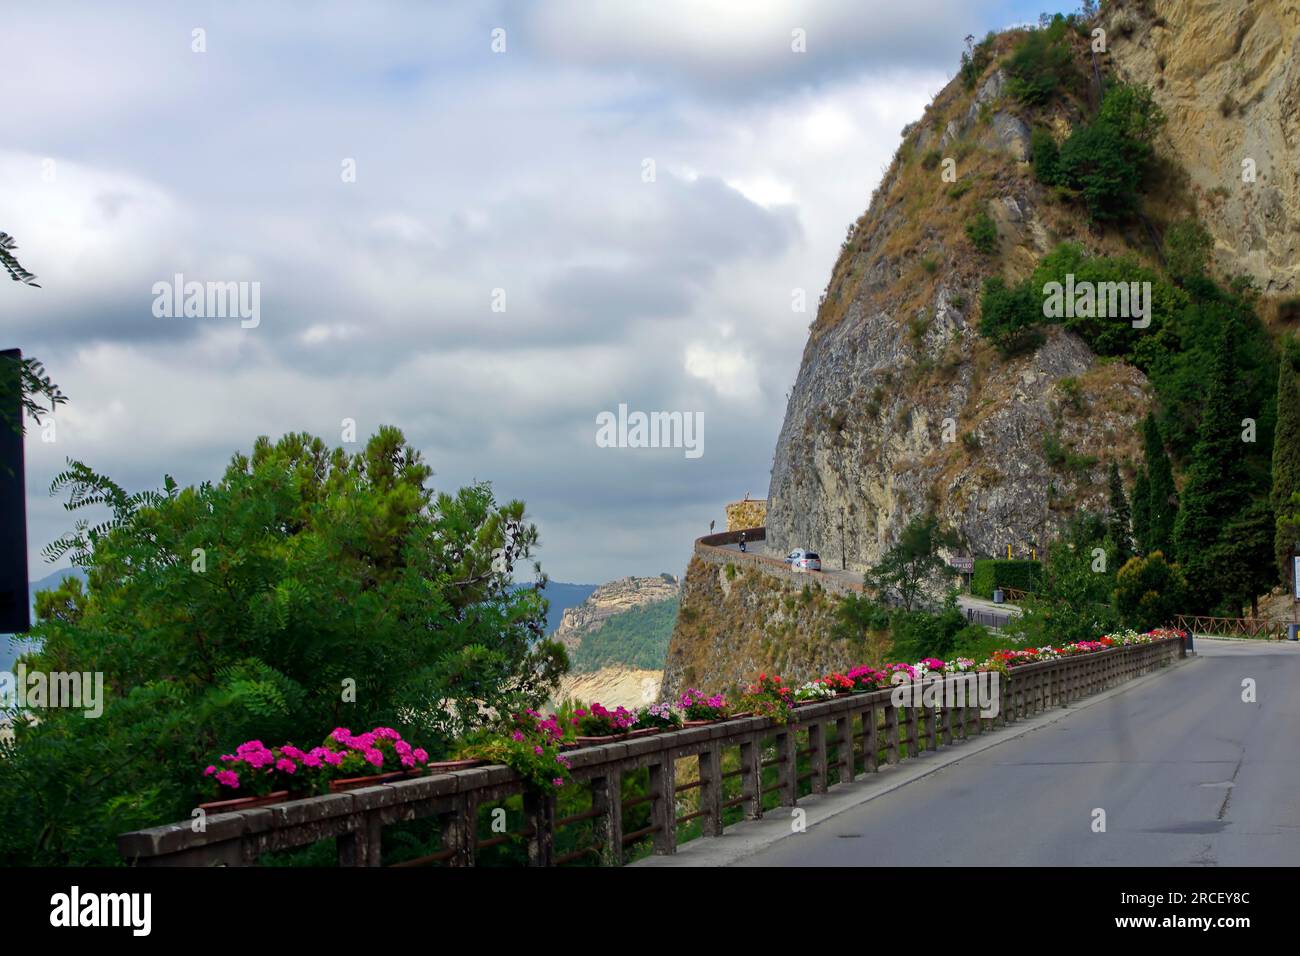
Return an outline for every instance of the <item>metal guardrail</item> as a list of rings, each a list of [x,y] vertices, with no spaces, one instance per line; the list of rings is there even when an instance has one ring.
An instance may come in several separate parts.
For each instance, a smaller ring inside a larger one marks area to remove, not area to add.
[[[845,696],[797,707],[792,722],[781,726],[764,717],[741,718],[571,751],[573,785],[590,791],[590,809],[557,819],[555,795],[527,791],[518,775],[504,765],[462,770],[210,816],[199,833],[190,820],[124,834],[117,840],[121,857],[133,865],[252,865],[265,853],[288,850],[334,837],[340,866],[380,866],[382,828],[400,822],[435,816],[441,835],[440,852],[398,865],[473,865],[480,850],[512,840],[526,840],[528,865],[549,867],[589,856],[609,866],[623,863],[626,846],[648,838],[655,854],[675,853],[680,825],[698,819],[704,838],[722,835],[726,807],[741,806],[744,818],[757,819],[764,814],[763,796],[775,792],[782,808],[796,805],[800,782],[808,782],[814,795],[846,782],[925,752],[956,745],[967,738],[1130,680],[1186,654],[1182,640],[1172,638],[1149,644],[1122,647],[1014,667],[1000,688],[999,715],[981,718],[977,704],[895,707],[889,689]],[[478,809],[523,794],[524,825],[506,834],[479,835]],[[592,841],[557,857],[554,838],[562,828],[590,820]],[[625,808],[649,804],[649,824],[625,833]],[[644,795],[624,797],[624,777],[647,769],[649,785]],[[696,793],[697,810],[678,816],[678,799],[688,790]],[[695,777],[678,784],[678,761]],[[739,779],[739,794],[726,797],[726,783]],[[804,757],[810,772],[800,775],[799,758]]]

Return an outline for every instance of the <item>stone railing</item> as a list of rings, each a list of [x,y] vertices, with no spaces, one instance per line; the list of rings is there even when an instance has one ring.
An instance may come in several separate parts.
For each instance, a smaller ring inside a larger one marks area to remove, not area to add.
[[[698,819],[701,837],[720,836],[728,817],[753,820],[763,815],[765,799],[774,794],[778,806],[794,806],[802,788],[815,795],[920,754],[952,746],[970,737],[1098,692],[1168,664],[1185,653],[1183,641],[1173,638],[1146,645],[1121,647],[1017,667],[1001,682],[997,717],[981,717],[975,700],[934,706],[894,706],[890,688],[797,706],[791,722],[781,726],[764,717],[739,718],[571,751],[572,784],[591,796],[577,812],[558,818],[555,796],[528,792],[514,772],[502,765],[468,769],[207,817],[200,833],[192,820],[125,834],[118,838],[121,857],[135,865],[250,865],[265,853],[292,849],[334,837],[341,866],[380,866],[382,828],[403,821],[434,817],[441,835],[439,852],[395,865],[473,865],[479,853],[506,842],[524,841],[529,865],[549,866],[582,860],[621,865],[628,847],[648,841],[654,854],[675,853],[680,828]],[[480,810],[523,794],[523,823],[512,830],[482,832]],[[589,840],[567,852],[556,853],[556,836],[574,825],[590,828]],[[627,810],[647,805],[639,826],[625,831]],[[644,793],[624,791],[631,774],[646,782]]]
[[[829,592],[838,594],[861,593],[863,588],[860,582],[815,572],[795,571],[781,559],[762,554],[738,551],[724,546],[738,543],[741,531],[730,531],[704,536],[695,540],[694,553],[703,560],[718,565],[732,564],[738,567],[749,567],[801,586],[807,584],[819,586]],[[744,529],[747,544],[765,541],[765,527]]]

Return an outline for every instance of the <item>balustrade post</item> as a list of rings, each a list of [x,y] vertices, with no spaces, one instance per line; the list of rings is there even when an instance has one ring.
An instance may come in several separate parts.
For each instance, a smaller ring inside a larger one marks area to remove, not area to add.
[[[812,777],[811,786],[813,793],[823,794],[828,791],[828,777],[829,773],[826,743],[825,725],[819,721],[808,725],[808,736]]]
[[[907,714],[908,758],[914,758],[919,754],[920,745],[919,708],[913,704],[907,707]]]
[[[740,753],[742,789],[745,800],[743,804],[746,819],[753,820],[761,819],[763,813],[762,802],[761,739],[752,738],[740,744]]]
[[[723,802],[723,783],[720,750],[716,747],[699,753],[700,810],[708,814],[702,818],[702,835],[715,837],[723,834],[722,806]]]
[[[877,705],[873,702],[868,709],[862,713],[862,721],[864,756],[864,772],[876,772],[879,767],[879,757],[878,722]]]
[[[921,715],[924,723],[926,740],[926,749],[932,752],[937,749],[937,729],[936,724],[937,708],[923,705]],[[920,748],[918,743],[917,749],[919,753]]]
[[[779,805],[792,807],[796,804],[797,788],[797,779],[796,734],[792,725],[788,725],[776,735],[776,747]]]
[[[601,846],[600,857],[603,866],[621,866],[623,861],[622,790],[622,771],[617,765],[608,769],[606,775],[591,780],[592,810],[600,814],[593,819],[593,835],[596,842]]]
[[[456,799],[454,809],[448,813],[440,814],[439,820],[443,850],[453,850],[454,854],[446,863],[450,866],[464,867],[475,865],[477,838],[477,806],[471,794],[463,794]]]
[[[340,867],[380,867],[382,823],[377,813],[371,812],[361,812],[354,815],[353,828],[348,832],[337,837],[336,842],[339,863]]]
[[[555,800],[553,795],[524,791],[524,810],[525,818],[532,831],[528,838],[527,851],[528,867],[549,867],[553,865],[554,855],[554,834]]]
[[[675,761],[669,751],[663,755],[663,761],[649,766],[649,792],[652,796],[651,821],[657,828],[653,835],[653,852],[657,855],[670,855],[676,852],[676,816]]]
[[[837,719],[836,727],[838,778],[840,783],[852,782],[854,778],[854,745],[852,729],[853,719],[851,713]]]
[[[892,765],[898,764],[900,759],[899,722],[898,710],[891,701],[884,704],[884,732],[886,737],[885,756],[886,763]]]

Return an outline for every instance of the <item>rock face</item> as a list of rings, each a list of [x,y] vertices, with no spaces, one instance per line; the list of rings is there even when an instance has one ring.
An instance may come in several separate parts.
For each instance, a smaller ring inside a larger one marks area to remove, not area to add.
[[[584,636],[597,630],[609,617],[643,605],[676,597],[680,589],[680,580],[672,575],[665,574],[655,577],[626,577],[599,586],[582,604],[565,610],[561,623],[551,638],[563,644],[570,653],[577,649]]]
[[[727,520],[727,531],[734,531],[765,526],[766,521],[767,503],[766,499],[747,499],[727,504],[725,508]]]
[[[1129,1],[1119,5],[1109,19],[1108,44],[1119,74],[1149,84],[1168,118],[1164,134],[1166,145],[1185,167],[1201,218],[1216,240],[1215,263],[1224,274],[1250,273],[1267,294],[1300,293],[1300,41],[1300,5],[1291,0],[1157,0],[1154,4]],[[1254,182],[1242,179],[1253,168]]]
[[[695,557],[690,562],[682,591],[681,606],[668,653],[662,694],[669,699],[691,686],[708,692],[725,691],[732,694],[763,672],[782,675],[789,681],[801,681],[820,676],[830,669],[848,667],[872,656],[873,650],[860,641],[826,639],[832,630],[838,600],[809,579],[807,588],[746,565],[716,565]]]
[[[548,706],[550,710],[556,709],[557,705],[569,699],[587,702],[598,702],[610,708],[622,706],[632,710],[659,701],[663,671],[615,667],[606,667],[590,673],[566,675],[561,681]]]
[[[912,517],[932,510],[972,554],[1020,553],[1055,536],[1076,509],[1105,509],[1105,467],[1114,459],[1130,479],[1139,452],[1134,425],[1147,412],[1150,390],[1141,372],[1121,364],[1099,363],[1082,342],[1059,329],[1034,353],[1004,361],[975,332],[981,283],[991,273],[1017,282],[1059,241],[1077,241],[1096,253],[1154,255],[1138,230],[1091,231],[1074,205],[1062,203],[1034,179],[1028,161],[1029,128],[999,66],[1011,38],[1002,36],[991,65],[970,92],[956,78],[905,132],[904,144],[840,256],[811,332],[775,450],[766,532],[771,549],[814,548],[829,562],[860,570],[874,563]],[[1300,33],[1300,6],[1292,0],[1132,0],[1114,5],[1105,19],[1113,74],[1151,87],[1169,119],[1157,147],[1172,180],[1152,202],[1166,222],[1196,211],[1215,237],[1217,264],[1226,274],[1248,270],[1266,292],[1296,292],[1300,230],[1300,172],[1293,146],[1300,138],[1300,64],[1293,55]],[[964,234],[964,226],[983,211],[998,228],[997,252],[982,256]],[[1259,181],[1242,184],[1242,162],[1254,159]],[[1063,113],[1053,119],[1062,136],[1079,117]],[[940,177],[950,159],[957,179]]]

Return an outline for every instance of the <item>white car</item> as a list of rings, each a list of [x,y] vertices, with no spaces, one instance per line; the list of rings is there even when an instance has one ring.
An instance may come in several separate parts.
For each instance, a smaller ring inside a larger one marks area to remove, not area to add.
[[[794,571],[821,571],[821,565],[819,554],[803,549],[795,549],[784,559]]]

